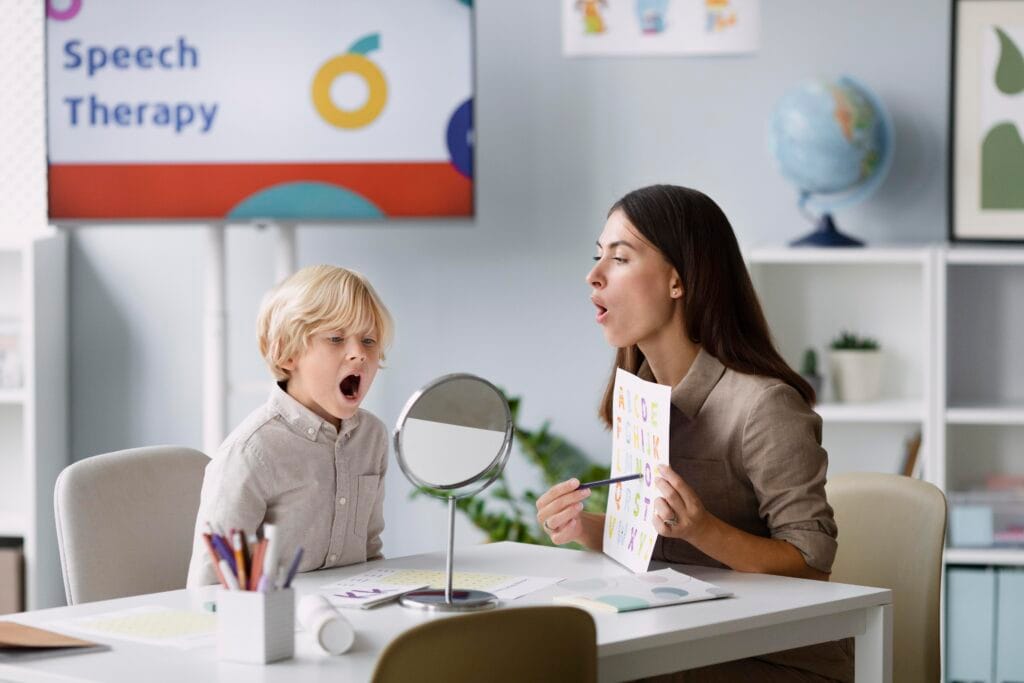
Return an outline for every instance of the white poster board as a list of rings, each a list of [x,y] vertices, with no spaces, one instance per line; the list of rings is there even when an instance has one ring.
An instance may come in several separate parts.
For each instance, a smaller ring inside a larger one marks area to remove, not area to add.
[[[670,387],[642,380],[621,368],[616,371],[613,408],[611,478],[641,472],[643,477],[636,480],[614,484],[609,492],[605,520],[603,548],[605,553],[634,572],[646,572],[658,534],[653,524],[653,505],[659,494],[654,485],[660,464],[669,464]]]

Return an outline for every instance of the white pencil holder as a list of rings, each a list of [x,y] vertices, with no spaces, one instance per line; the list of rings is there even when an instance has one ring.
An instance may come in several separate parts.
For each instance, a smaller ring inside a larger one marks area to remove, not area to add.
[[[290,588],[263,592],[218,589],[217,603],[219,659],[247,663],[263,664],[293,657],[294,651],[295,625],[295,603],[294,590]]]

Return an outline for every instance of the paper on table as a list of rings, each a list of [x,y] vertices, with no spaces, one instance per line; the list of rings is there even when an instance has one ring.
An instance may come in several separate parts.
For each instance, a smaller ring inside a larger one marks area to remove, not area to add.
[[[42,658],[109,650],[109,646],[78,639],[63,634],[41,629],[10,621],[0,621],[0,662],[14,662]]]
[[[559,584],[559,588],[569,593],[553,597],[553,602],[573,605],[597,612],[624,612],[732,596],[732,592],[669,568],[660,570],[638,574],[567,580]]]
[[[605,553],[634,572],[646,572],[658,534],[653,524],[653,505],[659,494],[654,484],[659,464],[668,464],[669,424],[671,387],[644,381],[620,368],[616,371],[613,406],[611,477],[637,473],[645,475],[640,479],[614,484],[609,491],[605,519],[603,548]]]
[[[366,591],[381,590],[369,598],[377,602],[388,599],[382,592],[391,591],[390,598],[395,598],[405,592],[429,586],[434,589],[444,588],[446,578],[445,573],[440,571],[412,569],[381,569],[368,571],[322,587],[321,591],[325,593],[333,605],[363,607],[365,602],[356,597],[339,596],[338,594],[355,589]],[[474,589],[490,592],[500,599],[513,600],[535,591],[557,583],[559,578],[455,572],[453,576],[453,587],[460,589]]]
[[[66,620],[52,623],[73,631],[157,645],[188,649],[216,644],[217,618],[211,613],[180,610],[157,606],[142,606],[118,611]]]

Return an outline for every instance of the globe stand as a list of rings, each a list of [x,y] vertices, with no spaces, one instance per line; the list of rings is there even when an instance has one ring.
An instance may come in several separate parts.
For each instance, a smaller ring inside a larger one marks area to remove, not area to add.
[[[863,241],[846,235],[838,231],[835,225],[831,214],[826,212],[818,219],[814,231],[790,243],[791,246],[847,247],[864,246]]]

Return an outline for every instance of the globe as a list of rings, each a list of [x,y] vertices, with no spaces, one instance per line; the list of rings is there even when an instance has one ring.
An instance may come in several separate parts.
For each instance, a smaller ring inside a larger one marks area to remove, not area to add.
[[[869,90],[847,75],[834,80],[815,80],[804,83],[785,93],[774,109],[769,126],[769,148],[784,178],[795,186],[799,194],[799,209],[818,223],[813,233],[794,241],[793,245],[844,246],[863,245],[862,241],[842,234],[836,229],[831,213],[835,209],[863,201],[882,183],[891,164],[893,141],[891,120],[881,101]]]

